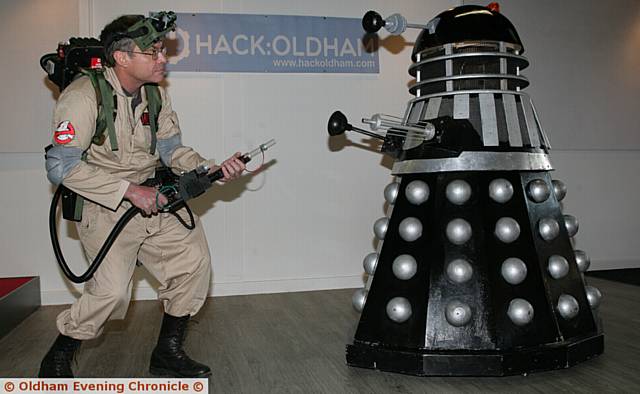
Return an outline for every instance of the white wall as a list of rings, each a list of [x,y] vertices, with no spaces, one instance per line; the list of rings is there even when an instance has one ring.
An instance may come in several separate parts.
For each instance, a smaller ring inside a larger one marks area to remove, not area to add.
[[[524,55],[530,60],[531,66],[522,72],[532,83],[526,90],[533,99],[543,127],[550,138],[552,147],[551,158],[556,171],[554,176],[567,184],[569,191],[564,203],[564,212],[578,217],[580,225],[579,233],[575,238],[577,247],[586,251],[592,258],[592,269],[607,269],[640,267],[640,254],[635,247],[635,236],[640,233],[640,215],[637,204],[640,187],[640,124],[637,119],[640,106],[640,2],[636,0],[613,0],[605,2],[590,0],[552,1],[502,0],[500,9],[514,24],[525,47]]]
[[[213,74],[173,73],[169,78],[169,88],[184,131],[184,140],[207,156],[222,158],[237,150],[245,151],[272,137],[279,142],[268,154],[271,166],[262,173],[216,189],[191,205],[203,218],[212,252],[214,274],[213,295],[304,290],[362,286],[362,258],[374,248],[372,223],[384,214],[382,190],[390,180],[390,162],[357,137],[350,136],[351,143],[330,141],[326,134],[326,121],[332,111],[339,108],[354,121],[377,112],[403,114],[409,95],[407,91],[410,44],[397,54],[396,46],[401,40],[385,40],[389,47],[380,51],[381,73],[377,75],[299,74]],[[533,19],[547,17],[549,25],[565,23],[562,16],[583,1],[562,2],[557,15],[523,1],[509,0],[501,2],[503,12],[513,21],[524,42],[532,67],[524,71],[531,81],[530,91],[544,126],[560,150],[551,155],[559,177],[570,187],[564,208],[580,220],[578,246],[590,253],[594,269],[640,266],[632,238],[638,231],[638,216],[633,198],[640,190],[636,126],[623,107],[605,107],[587,98],[623,95],[627,101],[639,98],[630,85],[592,85],[598,75],[616,75],[620,73],[611,63],[599,62],[595,70],[555,61],[550,54],[582,51],[581,46],[598,40],[597,35],[564,41],[560,37],[540,36]],[[52,189],[46,181],[42,153],[0,153],[0,183],[4,185],[2,223],[0,277],[40,274],[44,304],[70,302],[77,293],[58,271],[49,243],[47,218]],[[33,59],[54,48],[57,42],[73,34],[96,35],[104,24],[118,15],[168,8],[176,11],[283,14],[360,17],[367,9],[375,9],[386,15],[399,11],[413,21],[427,21],[442,10],[461,2],[447,0],[431,1],[407,0],[390,3],[381,0],[277,1],[126,1],[58,0],[69,8],[77,10],[76,31],[31,30],[28,42],[42,43]],[[53,98],[42,104],[32,87],[27,97],[35,97],[17,107],[11,95],[3,97],[2,114],[12,126],[27,118],[44,146],[50,137],[49,122]],[[579,122],[582,116],[597,117],[598,113],[607,120],[622,119],[615,129],[615,141],[628,138],[622,146],[600,144],[598,128],[589,122],[580,122],[580,129],[567,126],[567,119]],[[86,268],[73,227],[64,221],[61,225],[63,248],[77,273]],[[13,65],[16,75],[0,75],[4,86],[10,79],[37,80],[45,95],[51,96],[37,67]],[[154,298],[154,281],[143,274],[137,281],[137,298]],[[571,138],[576,129],[589,137],[589,144],[573,146]],[[583,90],[560,89],[565,80],[584,82]],[[640,19],[628,20],[629,7],[612,11],[628,25]],[[590,19],[594,30],[611,24],[611,16],[606,20]],[[0,2],[3,16],[14,10],[11,2]],[[630,46],[640,45],[640,38],[629,37]],[[409,43],[416,37],[416,31],[403,36]],[[2,128],[4,137],[13,132],[13,128]],[[599,14],[595,5],[586,14]],[[31,0],[36,4],[50,4],[42,0]],[[630,1],[622,3],[638,11]],[[22,38],[15,43],[16,49],[22,45]],[[573,151],[576,146],[589,151]]]
[[[3,99],[0,108],[0,119],[2,119],[2,140],[0,144],[0,152],[36,152],[48,142],[50,136],[42,130],[49,129],[52,107],[54,100],[54,92],[39,64],[40,57],[46,53],[55,52],[58,41],[66,40],[70,36],[79,32],[79,0],[26,0],[20,1],[0,0],[0,10],[4,20],[0,25],[0,37],[4,37],[0,64]]]

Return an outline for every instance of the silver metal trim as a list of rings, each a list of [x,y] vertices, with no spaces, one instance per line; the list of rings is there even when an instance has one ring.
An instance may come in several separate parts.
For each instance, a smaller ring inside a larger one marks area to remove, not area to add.
[[[454,96],[453,111],[453,119],[469,119],[469,106],[470,96],[467,94],[464,95],[458,95]]]
[[[437,97],[446,97],[454,95],[467,94],[479,94],[483,93],[502,94],[507,94],[518,95],[523,96],[529,98],[526,92],[507,90],[507,91],[495,89],[476,89],[474,90],[463,90],[448,92],[440,92],[422,96],[417,97],[412,99],[408,101],[407,105],[410,105],[414,103],[422,100],[426,100]]]
[[[416,72],[416,79],[417,83],[421,82],[421,72],[422,71],[418,70]],[[420,62],[421,57],[420,56],[418,53],[417,57],[417,61]]]
[[[522,56],[504,52],[466,52],[464,53],[458,53],[449,55],[445,55],[426,59],[420,61],[417,57],[417,61],[410,66],[408,70],[411,71],[420,67],[426,64],[446,60],[453,60],[459,58],[472,57],[494,57],[507,58],[517,60],[522,60],[526,65],[522,69],[526,68],[530,64],[527,57]]]
[[[427,48],[423,50],[416,54],[416,55],[426,56],[430,53],[441,51],[444,47],[445,51],[449,45],[452,51],[454,47],[457,49],[472,46],[476,47],[481,46],[489,47],[489,45],[494,45],[499,48],[500,44],[504,44],[505,49],[512,49],[515,54],[519,54],[522,47],[516,44],[498,41],[485,40],[487,41],[467,41],[457,42],[453,44],[445,44],[440,46]],[[452,53],[453,51],[449,52]]]
[[[535,106],[533,103],[533,101],[529,98],[535,119],[540,131],[542,137],[544,142],[544,146],[548,149],[552,149],[550,142],[546,133],[539,120]]]
[[[453,82],[449,80],[453,73],[453,63],[451,59],[445,61],[446,72],[445,72],[447,77],[446,88],[447,91],[452,91],[453,89]],[[445,54],[450,56],[453,52],[452,51],[452,44],[446,44],[445,47]],[[426,81],[422,81],[419,83],[423,83]],[[411,90],[412,87],[408,88]]]
[[[521,100],[521,103],[527,126],[527,131],[529,136],[530,142],[532,147],[537,147],[541,146],[540,142],[540,138],[537,125],[534,117],[532,109],[531,100]]]
[[[522,147],[523,145],[521,131],[518,117],[517,108],[515,99],[515,95],[511,94],[502,94],[505,117],[506,123],[509,139],[509,146]]]
[[[518,76],[510,74],[463,74],[461,75],[449,76],[427,79],[416,83],[410,86],[408,90],[416,89],[423,86],[428,84],[446,81],[448,83],[454,80],[479,79],[496,79],[515,80],[525,82],[528,87],[529,81],[526,77],[522,76]]]
[[[415,102],[411,101],[414,99],[410,100],[407,103],[406,109],[404,114],[402,123],[405,124],[407,124],[408,120],[409,117],[413,107],[415,104]]]
[[[425,138],[424,133],[420,134],[416,133],[412,131],[409,131],[406,136],[403,146],[403,149],[407,150],[421,145]],[[418,102],[414,107],[409,115],[408,122],[410,124],[414,124],[418,122],[421,118],[422,113],[424,106],[424,102]]]
[[[454,158],[438,159],[423,159],[399,161],[395,163],[392,169],[392,175],[398,175],[416,173],[432,173],[462,171],[528,171],[553,170],[548,155],[543,153],[515,152],[473,152],[467,151],[461,153],[459,157]]]
[[[421,81],[421,71],[418,70],[416,73],[416,83],[422,82]],[[417,89],[416,92],[416,96],[419,96],[421,92],[421,89]],[[420,54],[418,54],[417,57],[417,61],[419,62],[421,58]]]
[[[495,99],[493,94],[480,94],[479,99],[480,113],[483,142],[484,146],[498,146],[499,144],[496,109],[495,106]]]
[[[417,120],[424,119],[430,119],[437,118],[440,110],[440,104],[443,99],[437,99],[433,100],[429,100],[427,104],[425,110],[424,106],[420,109],[420,113]],[[420,146],[425,139],[425,135],[418,135],[413,132],[409,132],[406,137],[402,145],[402,149],[406,150]],[[408,119],[413,119],[413,113],[410,113]],[[430,117],[425,117],[426,116],[435,113],[435,115]],[[429,139],[433,138],[433,135],[426,138]],[[421,114],[424,111],[426,115]]]
[[[418,102],[413,106],[408,118],[407,124],[414,124],[418,122],[421,119],[422,113],[424,109],[424,102]]]
[[[499,61],[500,61],[500,73],[502,74],[506,74],[507,72],[507,62],[506,58],[502,57],[501,57]],[[503,90],[507,90],[508,86],[507,80],[506,79],[502,79],[500,83],[500,88]],[[505,51],[506,53],[506,48],[503,41],[500,44],[500,52],[504,53]]]
[[[441,97],[435,97],[431,99],[430,99],[427,106],[426,110],[424,114],[423,119],[433,119],[438,117],[442,99]]]

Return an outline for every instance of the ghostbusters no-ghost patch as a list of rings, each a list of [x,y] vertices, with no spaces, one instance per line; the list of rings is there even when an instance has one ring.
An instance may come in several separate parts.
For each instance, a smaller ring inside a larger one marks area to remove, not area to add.
[[[70,142],[74,139],[75,135],[75,131],[73,125],[68,121],[62,121],[58,126],[54,133],[54,139],[56,143],[61,144],[66,144]]]

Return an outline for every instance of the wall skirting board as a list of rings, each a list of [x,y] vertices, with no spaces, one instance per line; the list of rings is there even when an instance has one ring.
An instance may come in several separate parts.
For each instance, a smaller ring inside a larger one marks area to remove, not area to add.
[[[589,276],[629,284],[640,286],[640,268],[627,268],[625,269],[617,269],[594,271],[587,272],[586,275]]]
[[[280,279],[213,283],[210,288],[209,295],[211,297],[241,295],[295,292],[351,288],[364,287],[363,275],[330,277],[310,278]],[[56,305],[73,303],[80,295],[79,291],[74,293],[66,289],[43,291],[42,295],[43,305]],[[156,289],[151,287],[144,283],[144,285],[134,286],[132,300],[155,300],[157,296]],[[349,299],[344,302],[351,302]]]

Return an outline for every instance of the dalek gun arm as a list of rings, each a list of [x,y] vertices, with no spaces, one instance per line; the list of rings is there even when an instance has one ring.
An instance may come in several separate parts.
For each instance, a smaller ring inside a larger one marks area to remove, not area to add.
[[[459,157],[462,152],[467,151],[479,151],[483,149],[483,144],[479,133],[467,119],[454,119],[449,116],[442,116],[428,121],[434,128],[434,137],[426,141],[418,143],[409,139],[405,140],[401,150],[397,156],[398,160],[402,161],[406,160],[435,159],[454,158]]]
[[[431,31],[435,27],[433,23],[425,25],[422,24],[408,23],[405,17],[397,13],[393,14],[386,18],[383,18],[377,11],[369,11],[363,16],[362,25],[365,31],[369,33],[377,33],[383,26],[391,35],[401,35],[407,28],[424,29]]]
[[[329,118],[327,129],[330,136],[335,136],[343,134],[346,130],[353,131],[374,138],[383,140],[381,151],[397,158],[401,153],[406,141],[410,141],[416,145],[432,140],[436,135],[436,128],[432,123],[424,121],[409,124],[404,122],[401,118],[390,115],[380,114],[375,114],[368,118],[363,118],[362,123],[369,125],[371,132],[354,126],[349,123],[345,115],[339,111],[335,111]]]

